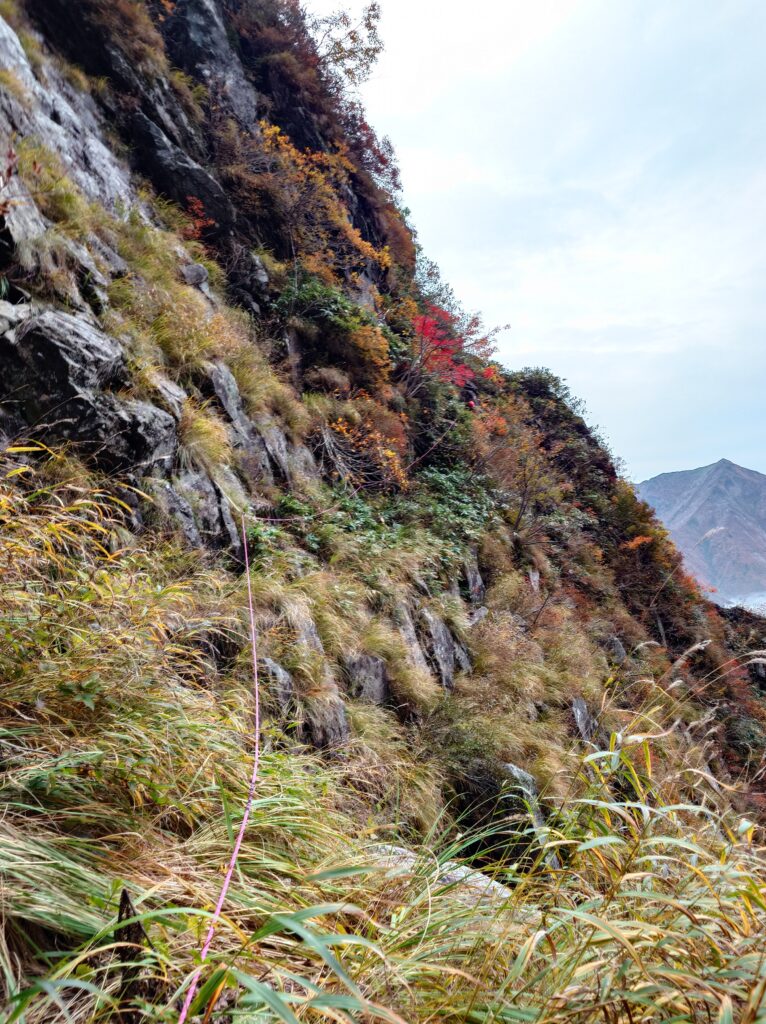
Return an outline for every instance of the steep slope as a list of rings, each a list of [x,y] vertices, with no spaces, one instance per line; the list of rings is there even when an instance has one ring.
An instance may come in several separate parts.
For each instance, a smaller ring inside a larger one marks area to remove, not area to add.
[[[738,466],[725,458],[712,465],[689,471],[663,474],[638,485],[638,494],[655,509],[681,551],[688,569],[705,585],[715,588],[717,601],[743,599],[766,592],[766,476]]]
[[[364,74],[376,52],[375,4],[359,28],[342,18],[312,24],[292,0],[0,0],[0,130],[5,158],[0,185],[0,754],[2,914],[0,985],[10,1021],[177,1021],[192,978],[202,975],[191,1018],[200,1021],[437,1021],[655,1020],[658,1004],[677,1020],[758,1019],[766,925],[766,869],[760,843],[766,734],[757,620],[722,617],[685,574],[664,529],[619,474],[564,385],[544,369],[509,370],[492,361],[492,333],[466,312],[419,249],[398,202],[392,150],[374,135],[348,85]],[[199,952],[247,799],[254,742],[262,754],[251,819],[206,964]],[[254,730],[249,600],[255,623],[262,728]]]

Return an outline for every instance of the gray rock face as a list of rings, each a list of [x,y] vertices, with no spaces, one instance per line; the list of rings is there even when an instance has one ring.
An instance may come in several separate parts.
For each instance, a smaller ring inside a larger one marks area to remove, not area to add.
[[[152,404],[140,401],[120,401],[111,395],[102,393],[98,400],[96,412],[102,411],[102,424],[94,431],[87,430],[75,439],[92,443],[92,438],[100,434],[96,454],[107,467],[114,470],[127,469],[142,476],[153,472],[168,473],[174,460],[177,447],[176,424],[171,416]]]
[[[110,281],[99,269],[90,254],[87,248],[71,239],[66,239],[65,244],[68,262],[74,271],[79,292],[85,303],[98,313],[104,312],[108,305],[108,288]]]
[[[219,403],[237,430],[245,432],[248,425],[239,389],[235,379],[228,366],[221,362],[213,362],[206,364],[205,369]]]
[[[157,393],[164,408],[173,415],[176,420],[180,420],[184,405],[190,396],[183,388],[175,382],[161,374],[157,374],[152,377],[152,384]]]
[[[298,483],[305,481],[318,481],[322,475],[312,452],[304,444],[296,444],[289,447],[288,456],[288,463],[291,482]]]
[[[590,711],[586,703],[583,698],[578,697],[573,701],[572,708],[572,712],[576,726],[581,737],[586,743],[590,743],[594,738],[598,725],[597,721]]]
[[[231,46],[215,0],[177,0],[173,11],[164,23],[163,28],[169,52],[175,65],[208,85],[212,101],[233,114],[243,126],[251,129],[257,117],[257,94],[246,78],[238,57]]]
[[[390,697],[388,672],[385,661],[381,658],[366,654],[362,654],[346,660],[346,670],[348,675],[350,691],[352,696],[369,703],[378,704],[385,704]]]
[[[486,588],[479,569],[477,558],[475,552],[465,558],[463,568],[463,573],[468,592],[468,598],[473,606],[481,605],[486,595]]]
[[[4,339],[4,365],[3,384],[8,391],[21,387],[31,378],[35,379],[43,390],[47,387],[54,391],[54,397],[75,395],[81,390],[100,388],[114,382],[124,382],[125,361],[121,344],[80,318],[67,314],[49,310],[27,320],[12,339]]]
[[[281,714],[286,714],[290,707],[294,697],[294,685],[291,675],[281,666],[270,658],[264,657],[258,661],[259,669],[268,681],[270,690],[275,698]]]
[[[415,626],[414,620],[410,611],[405,604],[401,604],[395,609],[394,618],[406,646],[409,659],[415,667],[429,671],[429,665],[420,643]]]
[[[203,548],[203,541],[195,520],[194,513],[190,504],[168,481],[152,478],[144,482],[144,488],[157,504],[160,509],[177,525],[186,541],[193,548]]]
[[[307,615],[302,615],[299,620],[294,623],[294,627],[297,635],[297,642],[312,651],[322,656],[326,653],[316,626],[312,618]]]
[[[455,663],[460,672],[469,673],[472,671],[472,664],[468,652],[461,642],[454,640]]]
[[[241,243],[233,241],[230,247],[231,255],[227,263],[229,291],[233,299],[255,317],[259,317],[261,313],[260,303],[269,298],[269,277],[261,258]]]
[[[321,750],[336,748],[348,740],[350,732],[344,702],[337,692],[328,692],[306,699],[306,715],[302,729],[303,738],[315,748]]]
[[[469,617],[469,624],[471,628],[475,627],[485,620],[489,614],[489,609],[485,606],[481,606],[474,611]]]
[[[443,620],[426,608],[420,608],[419,615],[420,635],[423,641],[427,657],[431,668],[445,690],[451,690],[454,685],[456,663],[455,644],[453,637]]]
[[[25,252],[31,252],[39,239],[45,235],[47,225],[40,213],[31,195],[21,182],[15,180],[4,191],[0,198],[12,200],[0,223],[0,252],[4,261],[10,262]],[[29,263],[29,259],[21,259],[20,262]]]
[[[17,327],[20,323],[32,315],[34,310],[30,304],[24,304],[16,305],[0,299],[0,335],[5,334]]]
[[[620,638],[616,636],[612,636],[607,643],[607,650],[613,662],[619,666],[623,665],[626,661],[628,656],[625,648]]]
[[[204,542],[213,547],[221,532],[221,525],[219,501],[215,487],[207,474],[198,470],[191,469],[185,471],[173,479],[173,485],[177,492],[183,496],[192,508],[196,524]]]
[[[264,416],[259,418],[255,424],[257,431],[262,439],[272,465],[279,477],[283,480],[290,482],[290,455],[286,436],[284,432],[273,419]]]
[[[263,415],[254,421],[247,416],[238,386],[229,368],[224,363],[216,362],[207,364],[206,370],[215,395],[223,410],[233,424],[235,443],[245,454],[244,468],[252,480],[274,485],[275,478],[288,482],[293,482],[302,478],[316,479],[319,474],[314,458],[304,445],[290,445],[285,432],[273,418]]]
[[[215,482],[204,472],[193,468],[185,471],[173,480],[173,488],[188,504],[192,511],[196,527],[205,545],[214,548],[228,548],[236,558],[242,557],[242,540],[229,508],[229,502]]]
[[[161,192],[185,207],[190,196],[201,201],[206,216],[216,223],[210,229],[211,233],[221,236],[231,234],[236,218],[235,210],[222,187],[216,179],[169,138],[162,129],[140,111],[133,119],[137,151],[153,182]]]
[[[90,75],[108,78],[112,86],[130,100],[131,106],[139,105],[154,118],[174,141],[191,149],[202,149],[196,128],[167,78],[155,73],[131,59],[121,47],[122,40],[113,36],[81,11],[73,17],[71,0],[29,0],[28,4],[45,30],[46,38],[50,41]],[[124,112],[124,107],[115,104],[113,115],[117,120]],[[46,78],[50,68],[46,65]]]
[[[259,670],[267,681],[277,704],[282,720],[287,721],[294,714],[298,704],[303,703],[305,712],[299,722],[298,735],[302,741],[319,750],[331,750],[346,742],[350,734],[345,705],[333,683],[324,692],[297,700],[294,682],[290,673],[272,659],[265,657],[258,660]]]
[[[89,198],[101,201],[110,211],[134,195],[126,166],[114,156],[103,140],[96,107],[91,97],[76,91],[62,76],[53,62],[46,63],[44,84],[36,78],[25,52],[12,28],[0,17],[0,68],[12,70],[26,94],[27,103],[18,103],[7,89],[0,90],[0,135],[15,132],[22,137],[34,137],[49,149],[60,155],[68,173]],[[35,204],[21,203],[14,209],[14,220],[35,219]],[[42,233],[39,226],[34,231],[29,223],[26,237],[38,237]],[[78,22],[69,9],[68,14],[69,23]],[[7,144],[7,138],[2,138],[3,145]]]
[[[124,378],[124,357],[120,344],[82,319],[54,311],[48,311],[25,319],[17,328],[0,337],[0,362],[4,370],[0,381],[0,398],[39,436],[74,440],[84,445],[107,468],[148,473],[154,469],[168,471],[176,448],[175,424],[171,416],[146,402],[120,400],[103,388],[121,384]]]
[[[112,279],[118,279],[127,275],[129,271],[129,267],[127,263],[119,254],[96,235],[90,234],[87,240],[88,247],[102,262]]]

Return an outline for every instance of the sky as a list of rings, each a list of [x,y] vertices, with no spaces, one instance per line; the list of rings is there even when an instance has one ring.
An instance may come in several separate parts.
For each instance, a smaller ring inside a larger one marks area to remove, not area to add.
[[[401,165],[405,204],[427,255],[437,262],[467,309],[481,311],[488,325],[511,323],[497,356],[509,369],[545,365],[568,382],[632,480],[708,464],[724,458],[766,473],[766,0],[381,0],[384,52],[361,94],[377,134],[391,136]],[[338,9],[334,0],[308,0],[306,6],[318,14]],[[346,0],[349,11],[361,11],[361,0]]]

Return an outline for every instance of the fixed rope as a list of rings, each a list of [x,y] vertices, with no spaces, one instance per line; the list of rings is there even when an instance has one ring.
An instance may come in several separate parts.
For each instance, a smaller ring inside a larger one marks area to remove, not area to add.
[[[177,1024],[185,1024],[199,985],[199,980],[212,943],[233,876],[253,805],[259,772],[261,750],[260,745],[260,702],[256,629],[245,521],[244,514],[241,518],[247,586],[251,646],[252,652],[254,696],[254,747],[253,764],[249,788],[244,813],[232,851],[227,870],[214,912],[200,954],[200,962],[192,977]]]

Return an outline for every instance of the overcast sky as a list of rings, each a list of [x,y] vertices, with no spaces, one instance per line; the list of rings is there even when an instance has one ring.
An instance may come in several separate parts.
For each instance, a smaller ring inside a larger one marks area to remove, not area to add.
[[[482,311],[489,324],[511,322],[498,356],[510,368],[543,364],[567,380],[635,481],[661,472],[702,466],[724,457],[766,473],[766,0],[382,0],[385,52],[362,92],[373,126],[394,141],[402,170],[406,202],[427,254],[437,261],[467,307]],[[309,0],[314,11],[336,10],[333,0]],[[348,0],[349,10],[360,11],[361,0]]]

